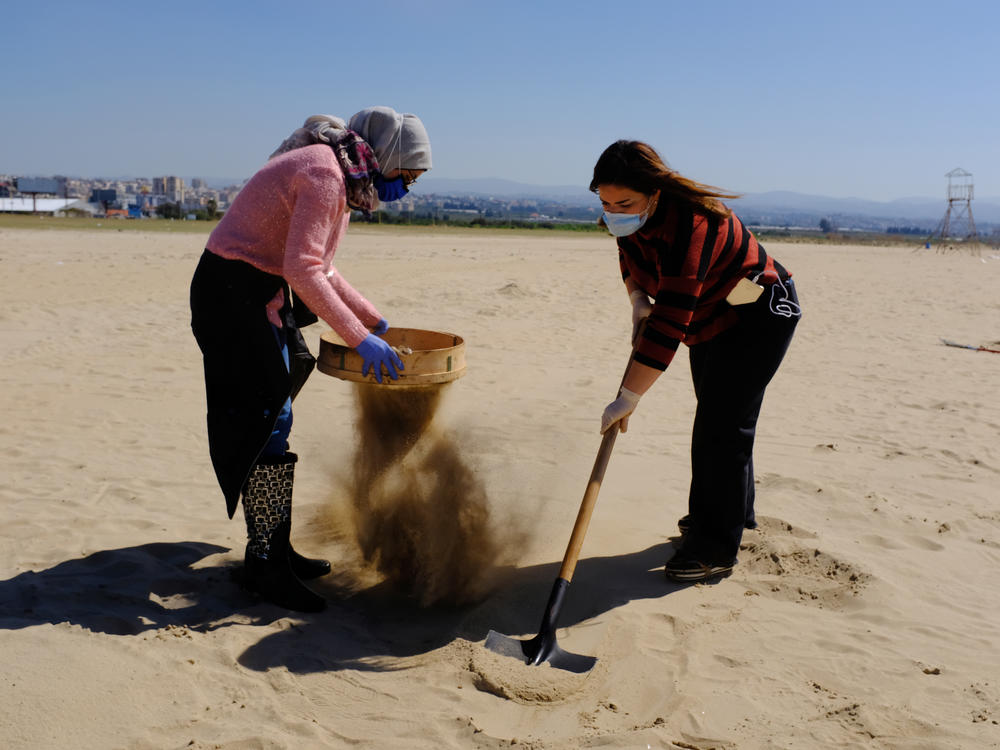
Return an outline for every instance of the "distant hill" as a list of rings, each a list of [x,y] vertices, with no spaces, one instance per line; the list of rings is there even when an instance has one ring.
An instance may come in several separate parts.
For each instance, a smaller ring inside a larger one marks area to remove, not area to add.
[[[572,200],[579,201],[575,205],[593,205],[596,199],[594,195],[587,190],[586,186],[576,185],[536,185],[498,178],[474,178],[464,179],[440,178],[427,175],[420,179],[415,189],[424,194],[432,194],[482,196],[491,196],[511,199],[520,197],[529,198],[545,198],[568,202]]]
[[[948,205],[944,198],[911,197],[882,202],[855,198],[838,198],[784,191],[747,194],[729,203],[740,215],[751,221],[766,221],[768,217],[776,223],[795,223],[808,226],[816,225],[821,218],[830,218],[841,228],[855,224],[890,226],[908,224],[933,227],[941,220]],[[498,178],[458,179],[432,177],[428,175],[422,178],[415,189],[418,194],[489,197],[508,199],[529,198],[558,201],[575,206],[595,206],[596,197],[582,185],[536,185]],[[1000,224],[1000,197],[976,199],[972,202],[973,218],[979,226]]]
[[[209,188],[219,190],[235,186],[241,186],[246,182],[247,178],[211,177],[201,177]],[[192,177],[183,177],[185,184],[189,186],[192,184]]]
[[[840,216],[847,217],[856,216],[901,221],[939,222],[947,208],[947,200],[918,197],[904,198],[883,202],[852,198],[836,198],[783,191],[750,194],[729,203],[740,213],[771,211],[835,217]],[[974,219],[978,223],[1000,223],[1000,199],[974,199],[971,204]]]

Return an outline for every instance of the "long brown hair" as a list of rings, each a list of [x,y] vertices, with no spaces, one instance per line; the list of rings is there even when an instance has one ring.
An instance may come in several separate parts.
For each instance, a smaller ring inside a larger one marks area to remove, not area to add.
[[[727,218],[731,211],[722,203],[722,199],[739,198],[737,194],[728,193],[685,177],[670,168],[652,147],[641,141],[619,140],[612,144],[602,153],[594,167],[593,178],[588,189],[596,193],[600,185],[615,184],[648,195],[661,191],[661,196],[678,200],[688,205],[696,211],[720,218]]]

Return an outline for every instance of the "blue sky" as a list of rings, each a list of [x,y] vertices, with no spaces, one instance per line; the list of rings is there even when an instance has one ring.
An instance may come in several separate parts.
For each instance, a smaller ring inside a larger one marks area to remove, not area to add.
[[[19,2],[4,4],[0,33],[6,71],[0,78],[0,173],[24,175],[248,177],[286,135],[312,113],[350,114],[378,103],[420,115],[432,138],[436,177],[497,177],[543,185],[587,184],[599,152],[616,138],[638,138],[652,143],[674,168],[696,179],[741,192],[777,190],[882,200],[914,196],[945,197],[945,173],[958,165],[974,173],[977,197],[1000,196],[1000,60],[995,53],[1000,4],[992,0],[959,3],[862,1],[650,2],[415,0],[408,2],[172,2],[158,3]]]

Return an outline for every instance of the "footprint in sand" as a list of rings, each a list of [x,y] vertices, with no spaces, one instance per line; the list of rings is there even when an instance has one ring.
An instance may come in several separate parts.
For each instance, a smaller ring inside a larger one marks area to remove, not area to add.
[[[496,290],[499,294],[509,297],[520,298],[529,296],[529,293],[524,290],[516,282],[510,282]]]
[[[758,517],[759,528],[745,532],[740,555],[740,567],[745,573],[744,583],[751,592],[776,598],[822,607],[842,607],[845,601],[858,595],[871,579],[870,574],[811,545],[808,541],[816,538],[815,534],[774,518]]]
[[[970,698],[970,715],[973,723],[989,723],[995,725],[1000,724],[1000,692],[994,686],[987,682],[971,684],[964,692]]]

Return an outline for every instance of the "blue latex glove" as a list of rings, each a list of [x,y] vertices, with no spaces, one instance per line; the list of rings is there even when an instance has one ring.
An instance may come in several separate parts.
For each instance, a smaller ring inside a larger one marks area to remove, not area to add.
[[[382,384],[382,369],[383,365],[393,380],[398,380],[398,370],[404,369],[403,363],[397,354],[384,340],[373,334],[369,334],[355,349],[363,360],[363,366],[362,373],[366,377],[373,366],[377,383]]]
[[[389,324],[385,318],[381,318],[374,328],[373,333],[380,336],[384,334],[389,328]]]

